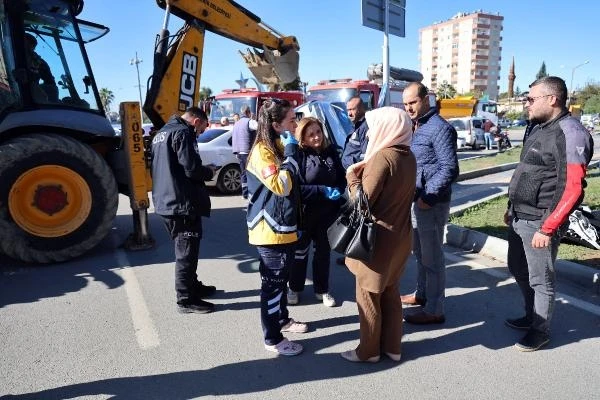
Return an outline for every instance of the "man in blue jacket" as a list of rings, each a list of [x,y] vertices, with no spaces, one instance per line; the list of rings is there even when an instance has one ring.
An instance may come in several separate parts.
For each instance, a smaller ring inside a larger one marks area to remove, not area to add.
[[[215,286],[207,286],[197,279],[197,268],[200,242],[202,235],[202,216],[210,216],[211,203],[203,181],[211,180],[214,174],[213,169],[202,165],[202,161],[197,149],[196,136],[202,133],[209,124],[205,112],[196,107],[189,107],[181,117],[173,116],[154,137],[152,143],[152,167],[153,189],[152,195],[156,214],[163,218],[167,230],[174,241],[175,249],[175,286],[177,298],[178,311],[182,313],[208,313],[213,311],[214,305],[201,299],[215,293]]]
[[[422,83],[412,83],[403,91],[403,101],[405,108],[413,122],[413,136],[411,147],[417,162],[416,190],[412,210],[413,240],[413,253],[416,259],[418,271],[416,292],[401,297],[402,304],[423,305],[422,309],[415,313],[404,316],[405,322],[417,324],[445,323],[444,309],[445,291],[445,261],[442,247],[443,243],[444,228],[449,216],[452,183],[456,180],[459,171],[456,147],[457,134],[454,128],[440,116],[435,106],[430,108],[428,90]]]
[[[341,159],[343,167],[346,169],[353,164],[363,160],[368,141],[366,134],[368,130],[368,126],[365,119],[366,108],[360,96],[351,97],[346,104],[348,116],[354,125],[354,130],[347,138]]]

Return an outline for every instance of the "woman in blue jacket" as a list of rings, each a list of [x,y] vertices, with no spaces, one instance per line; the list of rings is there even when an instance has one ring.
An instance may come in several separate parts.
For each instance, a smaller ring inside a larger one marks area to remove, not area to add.
[[[291,270],[288,295],[288,304],[299,304],[299,293],[303,291],[307,273],[308,256],[312,242],[314,245],[314,250],[312,266],[313,270],[313,287],[316,297],[329,307],[335,306],[336,302],[329,290],[330,248],[327,237],[327,229],[335,219],[341,205],[340,197],[346,187],[345,172],[335,147],[329,144],[323,133],[323,126],[318,119],[311,117],[306,117],[299,122],[295,135],[300,144],[299,176],[303,208],[302,223],[302,231],[296,248],[295,262]]]

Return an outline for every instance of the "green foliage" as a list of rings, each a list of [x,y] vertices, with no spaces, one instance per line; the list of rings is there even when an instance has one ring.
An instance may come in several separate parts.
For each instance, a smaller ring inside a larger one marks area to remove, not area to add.
[[[582,89],[578,90],[575,94],[575,104],[579,104],[584,106],[584,110],[586,104],[588,100],[595,96],[600,95],[600,84],[593,82],[588,82]]]
[[[200,100],[206,100],[210,97],[211,97],[213,92],[211,91],[213,90],[208,87],[201,87],[199,93]]]
[[[522,111],[507,111],[503,117],[511,120],[520,119],[527,119],[526,116],[527,118],[526,112]]]
[[[584,106],[582,111],[586,114],[591,114],[600,113],[600,95],[594,95],[586,101]]]
[[[115,97],[112,91],[106,88],[101,88],[99,91],[100,100],[106,113],[110,112],[110,107]]]
[[[522,91],[520,89],[518,85],[514,90],[514,96],[517,97],[518,97],[522,95]]]
[[[443,81],[441,85],[439,85],[437,89],[436,94],[439,99],[450,99],[454,98],[457,93],[456,89],[450,84],[446,81]]]
[[[478,169],[486,168],[519,161],[521,151],[521,147],[514,147],[501,153],[496,153],[493,155],[463,160],[459,160],[459,168],[461,173],[462,173]]]
[[[536,79],[541,79],[541,78],[549,76],[546,70],[546,68],[545,61],[543,61],[541,66],[537,74],[536,75]]]

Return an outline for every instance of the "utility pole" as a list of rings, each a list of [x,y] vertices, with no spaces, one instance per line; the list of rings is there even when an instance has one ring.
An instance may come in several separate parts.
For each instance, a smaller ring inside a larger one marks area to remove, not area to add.
[[[143,60],[138,58],[137,52],[136,50],[135,57],[135,58],[130,60],[130,65],[135,65],[137,73],[137,77],[138,85],[137,85],[139,93],[139,97],[140,109],[142,121],[143,123],[143,112],[142,105],[143,107],[142,97],[142,93],[140,80],[139,65]]]
[[[572,98],[573,92],[573,82],[575,70],[580,67],[589,63],[589,60],[586,60],[586,61],[572,68],[572,72],[570,85],[568,97],[568,107],[572,106],[571,105]]]

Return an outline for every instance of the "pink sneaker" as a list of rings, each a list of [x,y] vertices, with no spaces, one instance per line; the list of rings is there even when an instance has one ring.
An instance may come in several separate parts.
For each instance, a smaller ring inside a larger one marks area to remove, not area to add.
[[[277,353],[284,356],[294,356],[299,354],[303,351],[303,347],[301,344],[289,341],[288,339],[284,338],[282,341],[275,345],[265,345],[265,349],[269,351]]]

